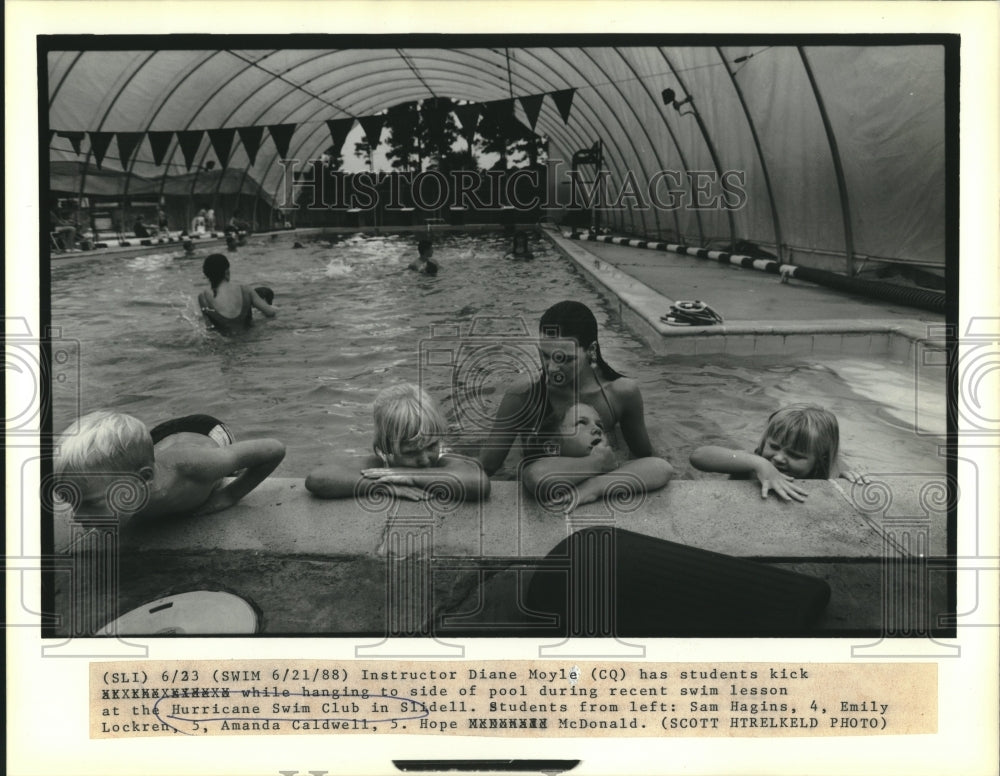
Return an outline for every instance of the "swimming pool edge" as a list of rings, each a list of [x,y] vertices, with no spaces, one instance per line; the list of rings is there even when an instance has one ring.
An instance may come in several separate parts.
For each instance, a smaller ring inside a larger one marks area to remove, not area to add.
[[[915,363],[920,349],[941,350],[946,346],[944,324],[929,324],[915,319],[903,322],[885,319],[828,319],[805,322],[769,321],[747,323],[726,323],[705,327],[674,327],[660,321],[674,301],[591,252],[581,243],[566,238],[556,229],[544,229],[543,233],[560,253],[574,264],[596,288],[610,297],[624,323],[659,355],[678,355],[729,354],[742,356],[815,355],[886,358],[908,364]]]

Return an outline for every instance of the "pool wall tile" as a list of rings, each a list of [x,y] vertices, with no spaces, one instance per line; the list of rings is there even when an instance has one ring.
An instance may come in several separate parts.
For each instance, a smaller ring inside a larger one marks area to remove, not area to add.
[[[913,362],[915,347],[915,342],[907,337],[897,334],[893,334],[890,340],[888,352],[891,359],[909,364]]]
[[[873,332],[870,336],[871,341],[869,355],[873,357],[887,355],[889,351],[892,337],[891,333],[885,332]]]
[[[755,336],[751,334],[734,334],[725,336],[725,353],[738,356],[743,355],[752,355],[754,352],[754,346]]]
[[[866,333],[862,334],[857,334],[845,333],[842,337],[842,345],[841,350],[843,355],[847,356],[858,357],[868,356],[871,349],[871,335]]]
[[[754,335],[754,355],[783,355],[785,351],[784,337],[764,334]]]
[[[784,343],[784,353],[792,355],[812,355],[814,348],[814,335],[810,334],[788,334],[783,337]]]

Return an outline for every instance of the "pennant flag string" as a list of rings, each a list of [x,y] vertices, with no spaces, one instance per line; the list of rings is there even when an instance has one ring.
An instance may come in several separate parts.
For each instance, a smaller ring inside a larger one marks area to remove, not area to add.
[[[328,120],[326,122],[328,127],[335,152],[340,154],[347,137],[355,122],[354,117]]]
[[[125,165],[129,163],[146,134],[149,138],[155,165],[162,165],[172,139],[176,133],[188,172],[192,168],[204,134],[208,133],[211,145],[222,166],[228,165],[235,136],[237,132],[252,165],[256,164],[256,157],[262,142],[264,126],[147,132],[88,132],[65,130],[50,130],[50,138],[57,135],[69,141],[75,153],[80,154],[81,141],[85,134],[90,136],[91,150],[100,169],[112,139],[117,139],[120,158]],[[555,91],[504,99],[455,105],[449,107],[461,124],[462,133],[471,145],[479,124],[483,119],[495,122],[507,132],[519,123],[514,111],[515,100],[519,101],[534,133],[546,95],[551,98],[564,123],[569,123],[576,87]],[[360,123],[369,144],[373,147],[379,145],[386,118],[384,113],[361,117],[348,117],[325,120],[334,146],[339,154],[356,120]],[[300,124],[279,124],[266,126],[281,158],[287,158],[292,138]],[[430,123],[442,120],[445,112],[437,100],[425,100],[423,110]]]
[[[277,125],[269,125],[268,130],[271,137],[275,144],[281,159],[285,159],[288,155],[288,151],[292,137],[297,126],[296,124],[281,124]]]
[[[576,89],[572,88],[549,93],[559,112],[564,122],[568,124],[573,99]]]
[[[221,167],[227,166],[232,145],[235,135],[235,128],[229,128],[227,129],[216,129],[207,131],[212,147],[215,152]]]
[[[177,132],[178,141],[185,159],[186,169],[190,172],[193,163],[202,139],[204,132],[203,130],[187,130]]]
[[[364,117],[358,119],[359,123],[361,124],[370,147],[375,148],[379,143],[384,118],[383,114]]]
[[[154,163],[158,166],[162,164],[174,135],[174,131],[151,131],[147,133],[149,141],[153,154]]]
[[[111,141],[114,133],[108,132],[89,132],[91,148],[97,168],[101,169],[104,158]]]
[[[249,158],[251,167],[256,164],[256,156],[262,142],[263,136],[263,127],[258,126],[237,128],[238,135]]]
[[[529,121],[530,129],[534,132],[536,124],[542,105],[544,99],[544,95],[531,95],[518,98],[520,103]]]
[[[81,152],[81,142],[85,133],[82,131],[55,131],[58,135],[69,140],[73,148],[75,153],[79,155]]]
[[[144,137],[144,133],[140,132],[118,132],[116,135],[119,152],[119,156],[124,166],[129,164],[136,149],[142,141]]]

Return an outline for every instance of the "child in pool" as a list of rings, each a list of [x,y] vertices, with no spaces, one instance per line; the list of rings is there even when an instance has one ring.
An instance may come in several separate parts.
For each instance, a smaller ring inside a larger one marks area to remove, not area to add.
[[[564,505],[570,508],[597,500],[612,487],[625,483],[646,493],[666,486],[674,470],[665,459],[650,456],[629,460],[620,466],[605,434],[604,424],[599,413],[591,405],[578,403],[561,414],[551,413],[540,426],[538,438],[549,457],[537,458],[526,464],[522,471],[522,483],[529,492],[537,496],[552,483],[551,477],[556,477],[558,482],[572,484],[572,497],[567,494],[563,495]],[[584,459],[582,467],[569,474],[556,457]]]
[[[516,232],[512,241],[511,250],[503,257],[506,259],[527,261],[533,259],[533,255],[528,246],[528,237],[526,233],[522,232]]]
[[[61,435],[54,467],[56,482],[76,492],[71,504],[76,515],[110,516],[115,512],[106,501],[115,478],[131,484],[140,483],[146,492],[133,500],[138,509],[129,516],[148,518],[185,514],[205,515],[233,506],[271,474],[285,456],[285,446],[277,440],[267,439],[233,442],[226,427],[217,421],[210,435],[180,432],[167,434],[154,445],[154,436],[141,421],[131,416],[111,411],[97,411],[79,418]],[[226,484],[222,479],[238,472],[234,479]]]
[[[421,387],[411,384],[401,384],[384,389],[376,396],[373,406],[375,433],[372,455],[343,458],[318,468],[308,475],[305,483],[306,489],[320,498],[342,498],[362,495],[371,490],[383,487],[402,499],[421,500],[427,498],[427,490],[442,483],[448,488],[453,488],[458,499],[465,501],[478,501],[488,498],[490,490],[489,480],[476,460],[447,451],[440,444],[448,429],[445,419],[436,402]]]
[[[805,479],[828,479],[836,474],[839,444],[839,428],[835,415],[822,407],[805,404],[793,404],[778,410],[769,417],[767,426],[754,452],[750,453],[714,446],[699,447],[690,455],[690,462],[697,469],[710,472],[729,473],[733,479],[747,479],[754,476],[761,484],[761,496],[765,499],[770,491],[786,501],[803,501],[808,494],[795,481]],[[850,471],[842,471],[839,476],[852,482],[867,481],[864,475]]]
[[[429,240],[420,240],[418,243],[418,258],[409,264],[408,269],[416,271],[422,274],[431,275],[436,275],[438,271],[438,264],[432,259],[433,253],[433,243]]]

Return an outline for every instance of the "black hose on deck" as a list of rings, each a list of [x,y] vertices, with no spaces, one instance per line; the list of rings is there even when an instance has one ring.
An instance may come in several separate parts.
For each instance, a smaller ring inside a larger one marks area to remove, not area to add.
[[[794,278],[804,280],[837,290],[901,304],[939,313],[946,313],[946,295],[942,293],[926,289],[908,287],[850,277],[827,271],[797,265],[791,274]]]

